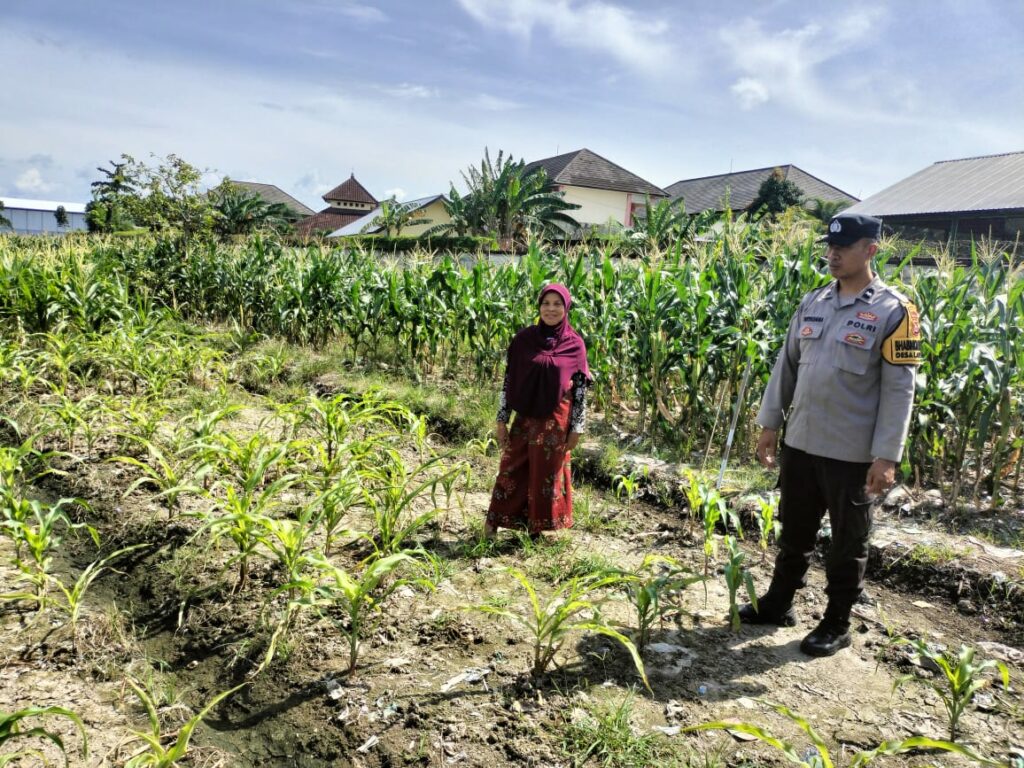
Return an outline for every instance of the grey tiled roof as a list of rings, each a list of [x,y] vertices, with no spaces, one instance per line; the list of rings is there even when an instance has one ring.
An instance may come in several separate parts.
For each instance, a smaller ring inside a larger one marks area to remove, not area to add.
[[[309,216],[314,214],[313,210],[285,192],[275,185],[257,182],[237,181],[232,180],[231,183],[235,186],[251,192],[257,195],[266,202],[270,204],[284,204],[301,216]]]
[[[937,162],[901,181],[867,198],[848,210],[855,212],[884,217],[888,216],[1016,209],[1024,209],[1024,152],[1010,153]]]
[[[539,167],[545,168],[549,181],[557,184],[645,194],[655,198],[668,196],[666,191],[585,148],[577,151],[528,163],[524,170],[528,172]]]
[[[378,204],[377,199],[356,180],[353,173],[349,179],[323,195],[325,201],[355,202],[373,204]]]
[[[725,211],[726,199],[730,208],[737,211],[746,209],[754,200],[761,185],[778,166],[785,178],[795,183],[803,193],[806,200],[810,202],[817,198],[828,201],[837,201],[854,204],[859,199],[792,165],[783,165],[679,181],[666,187],[673,199],[683,197],[686,213],[697,213],[706,210]]]

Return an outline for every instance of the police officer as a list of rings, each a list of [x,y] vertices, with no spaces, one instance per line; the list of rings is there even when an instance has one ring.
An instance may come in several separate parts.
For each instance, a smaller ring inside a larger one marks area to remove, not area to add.
[[[792,319],[785,344],[774,367],[756,422],[763,427],[757,447],[758,460],[769,469],[775,465],[778,429],[787,421],[780,472],[782,530],[772,583],[755,608],[745,604],[739,614],[744,623],[794,626],[797,622],[792,606],[795,591],[803,586],[824,512],[830,513],[832,541],[826,565],[828,604],[821,623],[801,641],[801,651],[812,656],[829,656],[850,644],[850,610],[862,592],[867,560],[872,498],[891,488],[908,431],[915,383],[915,368],[920,362],[920,333],[917,309],[906,297],[883,283],[872,271],[871,261],[877,252],[882,221],[865,215],[841,214],[832,219],[826,236],[828,268],[835,281],[806,295]]]

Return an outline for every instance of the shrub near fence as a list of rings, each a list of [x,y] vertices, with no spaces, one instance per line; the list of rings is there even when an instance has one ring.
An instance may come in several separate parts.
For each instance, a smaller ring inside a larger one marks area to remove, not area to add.
[[[229,323],[304,345],[338,341],[352,360],[395,362],[413,376],[431,373],[497,383],[507,343],[517,329],[535,320],[533,301],[545,281],[563,281],[574,295],[573,322],[589,345],[598,406],[657,442],[683,451],[718,450],[745,369],[753,373],[742,407],[738,438],[741,450],[749,450],[756,433],[755,409],[793,311],[804,292],[829,280],[812,237],[729,223],[715,239],[679,248],[668,259],[622,263],[598,249],[543,253],[535,246],[519,261],[497,265],[483,259],[464,267],[451,255],[414,254],[391,261],[349,250],[293,249],[259,237],[233,247],[209,245],[183,251],[166,239],[91,240],[87,244],[0,238],[0,321],[9,328],[42,334],[62,323],[87,334],[117,320],[126,307],[168,307],[194,323]],[[1008,258],[977,259],[969,266],[955,266],[938,259],[938,268],[882,267],[885,278],[909,294],[920,307],[926,361],[919,371],[917,403],[905,466],[919,480],[998,494],[1001,478],[1019,486],[1024,422],[1024,339],[1019,332],[1024,301],[1020,271]]]

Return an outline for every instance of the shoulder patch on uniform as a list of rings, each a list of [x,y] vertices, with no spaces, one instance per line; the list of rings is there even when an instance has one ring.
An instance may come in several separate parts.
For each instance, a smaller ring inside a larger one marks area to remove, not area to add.
[[[921,349],[921,337],[919,315],[917,308],[908,300],[902,300],[901,305],[904,310],[904,318],[894,331],[883,341],[881,350],[883,359],[887,362],[894,365],[920,365],[923,361]]]

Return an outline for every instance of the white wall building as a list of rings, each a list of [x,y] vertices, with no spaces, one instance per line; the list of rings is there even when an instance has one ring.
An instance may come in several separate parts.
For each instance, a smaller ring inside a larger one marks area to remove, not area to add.
[[[27,199],[8,197],[0,197],[5,207],[0,211],[0,216],[10,221],[11,227],[0,226],[0,233],[33,234],[63,234],[73,231],[88,231],[85,216],[85,204],[53,201]],[[59,206],[64,208],[68,222],[66,226],[58,226],[56,215]]]

